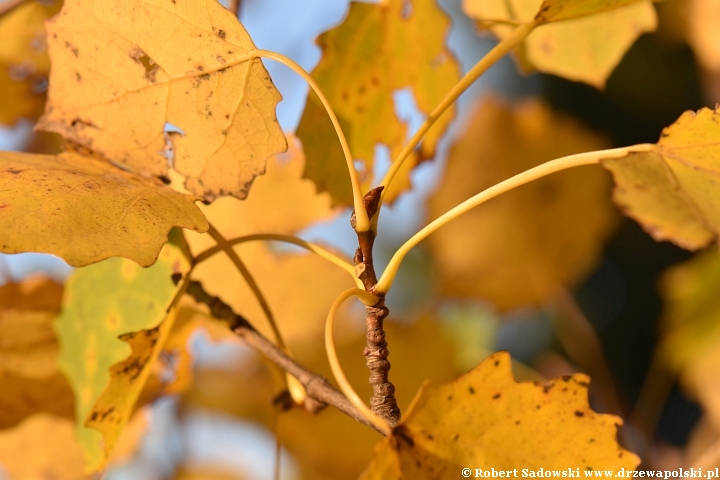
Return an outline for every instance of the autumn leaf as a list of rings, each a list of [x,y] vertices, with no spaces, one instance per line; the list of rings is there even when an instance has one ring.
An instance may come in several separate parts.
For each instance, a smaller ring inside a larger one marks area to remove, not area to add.
[[[0,432],[0,463],[3,473],[7,472],[9,476],[4,478],[15,480],[76,480],[85,478],[84,471],[85,461],[82,448],[76,436],[73,421],[53,415],[40,414],[30,417],[14,429]],[[112,464],[121,463],[134,454],[147,428],[148,423],[145,415],[140,414],[134,416],[130,424],[121,437],[118,448],[112,458]]]
[[[181,250],[169,242],[164,248],[156,264],[144,270],[130,260],[111,259],[75,271],[68,281],[63,303],[63,310],[55,325],[60,343],[60,366],[71,383],[76,399],[76,419],[79,438],[88,462],[87,471],[95,471],[102,468],[133,409],[177,313],[175,309],[168,315],[168,309],[179,288],[171,278],[173,274],[185,275],[190,266]]]
[[[396,116],[391,98],[395,90],[411,87],[420,112],[429,113],[459,79],[458,65],[444,45],[450,22],[446,15],[433,0],[390,0],[379,5],[351,2],[348,15],[342,24],[320,36],[318,42],[323,51],[323,57],[312,73],[336,113],[348,139],[349,145],[355,159],[361,162],[361,179],[366,186],[371,182],[375,146],[380,143],[388,146],[393,157],[399,153],[406,140],[407,126]],[[327,140],[334,136],[334,130],[315,95],[311,93],[297,131],[308,157],[306,176],[314,181],[320,190],[330,192],[334,202],[352,205],[350,182],[338,140]],[[439,139],[446,129],[453,115],[451,108],[434,126],[425,139],[418,153],[420,159],[433,158]]]
[[[526,305],[542,305],[561,287],[574,284],[591,270],[615,224],[615,215],[608,198],[610,181],[598,167],[583,167],[549,176],[518,188],[466,213],[437,231],[428,239],[433,255],[433,266],[439,289],[445,295],[487,299],[500,311]],[[444,178],[438,190],[429,201],[429,215],[433,219],[475,194],[511,176],[549,160],[570,154],[604,148],[606,142],[571,118],[552,112],[545,104],[530,100],[509,109],[489,97],[479,105],[463,135],[451,149]]]
[[[58,348],[52,323],[59,311],[63,288],[55,282],[43,277],[31,277],[19,283],[9,283],[0,287],[0,389],[3,393],[0,397],[0,428],[5,429],[16,425],[27,417],[40,412],[48,412],[72,419],[74,415],[74,398],[69,384],[57,367]]]
[[[319,193],[311,180],[301,178],[306,164],[305,156],[296,138],[289,136],[289,151],[269,158],[266,173],[254,182],[252,195],[242,201],[232,198],[221,198],[209,205],[198,205],[208,220],[229,239],[251,234],[262,233],[293,234],[317,222],[331,219],[339,212],[331,208],[330,196],[326,193]],[[199,235],[188,231],[189,242],[197,250],[215,245],[209,235]]]
[[[235,248],[264,293],[286,340],[311,336],[320,339],[327,311],[337,295],[344,289],[352,286],[353,282],[346,272],[316,255],[308,253],[274,253],[270,246],[259,242],[239,244]],[[312,182],[301,178],[304,158],[295,143],[291,142],[291,151],[286,155],[281,155],[269,161],[267,174],[257,180],[250,197],[242,201],[232,198],[221,199],[208,206],[200,206],[210,222],[228,239],[251,234],[264,233],[293,234],[314,222],[331,218],[338,212],[330,208],[330,199],[327,193],[318,194]],[[264,334],[273,337],[263,312],[251,290],[224,253],[218,253],[197,266],[192,277],[201,282],[208,293],[218,296],[251,321]],[[191,234],[186,235],[194,255],[214,245],[207,235]]]
[[[588,379],[583,373],[545,382],[517,382],[512,378],[509,354],[500,352],[489,357],[473,370],[451,383],[438,387],[424,385],[397,427],[376,449],[374,459],[361,479],[457,479],[463,467],[503,470],[524,469],[567,470],[574,472],[593,470],[633,470],[639,463],[639,458],[618,445],[616,437],[621,420],[613,415],[598,414],[590,408],[587,398]]]
[[[553,23],[556,19],[548,18],[552,23],[537,27],[527,38],[518,51],[521,63],[542,72],[557,75],[570,80],[584,82],[599,88],[604,87],[605,82],[629,48],[642,33],[654,31],[657,26],[656,12],[650,1],[600,2],[568,2],[547,0],[541,7],[551,6],[545,13],[551,15],[558,14],[564,18],[565,13],[571,14],[572,20]],[[517,22],[531,21],[535,16],[540,5],[540,0],[505,0],[464,0],[463,8],[467,15],[478,21],[481,28],[490,28],[495,35],[504,38],[512,32],[513,27],[505,24],[492,24],[493,20],[507,20]]]
[[[129,258],[144,266],[151,265],[155,261],[171,227],[178,226],[202,232],[208,230],[207,222],[195,205],[196,197],[175,192],[159,183],[119,169],[103,161],[69,152],[55,156],[0,152],[0,229],[3,233],[0,243],[0,251],[5,253],[34,252],[50,253],[59,256],[71,265],[82,266],[114,256]]]
[[[11,479],[64,480],[77,480],[83,478],[84,459],[82,450],[76,439],[72,420],[47,414],[39,414],[29,418],[13,430],[0,432],[0,463]],[[47,440],[52,437],[52,441]]]
[[[705,412],[716,426],[720,426],[720,301],[717,294],[720,287],[720,255],[713,249],[699,254],[689,261],[666,270],[661,279],[661,290],[664,301],[660,347],[661,357],[672,372],[679,374],[683,384],[702,404]]]
[[[244,198],[255,176],[263,173],[267,157],[286,148],[285,139],[275,117],[275,107],[281,98],[259,59],[248,59],[248,54],[255,48],[250,38],[235,16],[216,1],[135,0],[122,2],[87,2],[68,0],[58,15],[47,24],[50,56],[53,63],[46,111],[37,127],[54,132],[142,175],[167,176],[168,160],[161,154],[170,142],[174,153],[173,167],[187,177],[186,188],[210,201],[220,196],[231,195]],[[164,133],[167,122],[183,133]]]
[[[588,16],[610,11],[631,5],[635,3],[639,3],[642,0],[543,0],[536,17],[541,23],[554,22]]]
[[[373,449],[379,438],[377,433],[330,407],[313,417],[297,408],[280,414],[268,402],[275,393],[271,376],[257,356],[247,356],[231,365],[225,365],[221,368],[205,368],[196,373],[197,384],[183,396],[183,407],[190,408],[214,409],[262,423],[273,430],[284,446],[297,462],[301,479],[355,480],[369,462]],[[443,324],[430,315],[426,315],[413,322],[389,318],[384,322],[392,361],[391,378],[396,387],[396,393],[400,407],[406,407],[412,399],[412,395],[427,378],[441,383],[453,379],[463,371],[452,352],[456,351],[458,345]],[[347,327],[337,332],[338,352],[343,369],[360,396],[368,398],[373,392],[367,384],[368,370],[360,354],[366,342],[364,332],[352,328],[360,318],[343,322]],[[302,364],[328,378],[332,377],[325,353],[317,347],[317,340],[307,339],[294,345],[293,354]],[[475,365],[480,357],[476,349]]]
[[[60,9],[62,1],[40,1],[30,0],[22,3],[0,17],[0,36],[3,40],[0,44],[0,90],[2,97],[0,104],[0,124],[12,125],[20,118],[34,119],[40,116],[44,107],[48,73],[50,69],[50,64],[46,49],[47,44],[44,27],[44,21],[53,15]]]
[[[720,173],[720,109],[703,108],[697,112],[685,111],[673,125],[664,129],[658,142],[651,151],[632,153],[623,158],[602,160],[602,165],[612,172],[616,186],[613,195],[614,200],[626,214],[637,221],[657,241],[668,240],[685,249],[694,250],[701,248],[716,240],[720,226],[720,200],[716,194],[720,185],[717,178]]]

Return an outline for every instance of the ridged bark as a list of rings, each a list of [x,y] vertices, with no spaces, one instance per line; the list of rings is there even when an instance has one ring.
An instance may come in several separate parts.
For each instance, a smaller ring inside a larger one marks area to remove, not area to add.
[[[396,426],[400,418],[400,411],[395,396],[395,387],[389,380],[390,363],[388,359],[389,352],[382,321],[388,316],[389,312],[384,302],[384,295],[379,295],[373,290],[377,282],[372,253],[375,237],[372,231],[358,233],[359,246],[354,257],[354,262],[360,273],[359,277],[362,281],[366,290],[378,296],[380,300],[371,307],[366,307],[366,345],[363,352],[370,373],[369,382],[373,390],[373,395],[370,400],[371,410],[386,420],[392,427]],[[364,199],[366,209],[370,218],[376,214],[382,186],[367,193]],[[350,222],[355,228],[354,215]]]

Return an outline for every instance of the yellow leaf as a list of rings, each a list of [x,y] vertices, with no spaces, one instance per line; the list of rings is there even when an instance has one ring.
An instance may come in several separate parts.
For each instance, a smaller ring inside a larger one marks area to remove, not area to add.
[[[29,418],[16,428],[0,433],[0,471],[9,475],[8,480],[79,480],[85,478],[83,450],[76,436],[73,421],[53,415],[39,414]],[[134,415],[130,425],[121,438],[119,447],[112,459],[113,464],[121,463],[134,454],[147,427],[146,415]]]
[[[518,188],[468,212],[437,231],[428,240],[433,253],[437,283],[442,293],[449,296],[480,297],[502,310],[525,305],[542,305],[559,287],[573,285],[591,270],[615,224],[615,216],[608,197],[609,179],[598,167],[583,167],[554,174]],[[509,109],[491,98],[479,105],[462,138],[451,148],[444,180],[429,203],[429,217],[434,218],[475,194],[511,176],[546,161],[566,155],[606,147],[605,141],[570,118],[553,112],[543,104],[532,100]]]
[[[52,131],[140,174],[166,176],[169,162],[161,153],[170,141],[174,152],[173,167],[188,177],[186,187],[209,201],[226,194],[244,198],[255,176],[264,172],[267,157],[286,148],[285,139],[275,117],[275,107],[281,98],[259,59],[243,61],[255,47],[237,18],[217,1],[136,0],[120,2],[87,2],[68,0],[58,15],[47,24],[50,56],[53,63],[46,114],[39,120],[38,128]],[[164,133],[165,123],[170,123],[184,133]]]
[[[588,378],[581,374],[545,382],[517,382],[512,378],[510,356],[503,351],[489,357],[473,370],[457,380],[439,387],[423,386],[410,408],[392,434],[378,445],[372,463],[361,479],[428,479],[439,480],[460,478],[462,468],[489,470],[516,470],[517,476],[521,476],[523,470],[563,470],[579,475],[585,470],[604,471],[632,470],[640,463],[637,456],[619,446],[616,439],[617,427],[622,423],[618,417],[595,413],[588,404],[587,395]]]
[[[377,433],[332,408],[327,408],[317,415],[311,416],[297,408],[280,414],[269,404],[273,394],[272,380],[266,369],[262,369],[257,358],[245,358],[236,365],[225,365],[224,369],[200,370],[197,374],[197,383],[184,397],[184,405],[191,407],[212,408],[261,422],[272,429],[296,461],[303,479],[351,480],[356,478],[370,460],[373,448],[379,438]],[[411,323],[390,318],[384,322],[392,361],[391,377],[400,406],[405,407],[411,402],[413,394],[427,378],[440,382],[449,381],[462,372],[454,356],[447,353],[457,350],[457,343],[440,323],[427,316]],[[338,331],[338,353],[345,373],[362,398],[369,398],[372,392],[367,383],[368,371],[361,353],[366,341],[364,332],[352,328],[353,322],[347,322],[347,327]],[[302,364],[330,379],[331,373],[324,351],[317,347],[317,343],[309,339],[295,346],[293,352]],[[474,365],[481,356],[477,350]]]
[[[45,414],[39,414],[29,418],[16,428],[12,430],[0,432],[0,464],[11,480],[78,480],[84,478],[84,460],[82,450],[76,439],[72,421],[67,419]]]
[[[717,178],[720,172],[720,109],[703,108],[697,112],[685,111],[673,125],[664,129],[653,151],[633,153],[624,158],[603,160],[602,165],[612,172],[615,181],[614,200],[626,214],[637,221],[658,241],[669,240],[683,248],[694,250],[705,246],[716,239],[720,225],[720,199],[716,194],[720,185]]]
[[[301,177],[306,163],[304,154],[295,137],[289,136],[289,152],[273,156],[268,162],[266,173],[254,182],[252,195],[242,201],[232,198],[221,198],[209,205],[198,205],[209,221],[229,239],[251,234],[263,233],[292,234],[307,227],[315,222],[329,219],[338,212],[331,208],[330,196],[326,193],[317,193],[317,189],[313,182]],[[188,242],[196,250],[212,247],[214,243],[209,235],[199,235],[187,231]]]
[[[50,64],[47,54],[44,21],[60,9],[61,1],[37,1],[31,0],[22,3],[0,18],[0,36],[3,40],[0,44],[0,91],[2,95],[0,103],[0,124],[12,125],[20,118],[34,119],[40,116],[45,102],[45,95]]]
[[[714,249],[699,254],[689,261],[669,269],[663,275],[661,282],[661,290],[664,300],[664,308],[662,320],[661,352],[667,366],[674,372],[680,374],[681,381],[688,390],[696,396],[715,425],[720,427],[720,299],[717,294],[720,287],[720,254]]]
[[[617,9],[639,2],[640,0],[544,0],[537,14],[536,18],[542,22],[554,22],[581,17],[592,15]]]
[[[628,49],[642,33],[655,30],[657,26],[656,13],[650,1],[641,1],[625,7],[586,17],[539,26],[529,35],[518,52],[524,65],[528,64],[541,72],[553,74],[575,81],[580,81],[601,88]],[[515,0],[507,1],[464,0],[463,8],[470,17],[479,21],[481,26],[486,27],[482,20],[509,20],[524,22],[532,20],[538,10],[540,0]],[[514,27],[498,24],[491,27],[492,32],[502,38],[510,34]]]
[[[321,35],[318,40],[324,56],[312,74],[328,98],[344,129],[354,158],[361,162],[361,180],[368,186],[372,179],[374,151],[377,143],[387,144],[393,157],[397,155],[406,141],[407,127],[395,115],[392,99],[395,90],[411,87],[420,111],[429,113],[459,79],[458,65],[443,44],[451,22],[433,0],[390,0],[380,5],[356,2],[351,3],[348,15],[343,24]],[[311,94],[297,131],[308,157],[306,175],[316,183],[319,189],[329,191],[334,201],[352,205],[349,177],[338,140],[329,140],[336,135],[316,96]],[[425,138],[419,152],[420,159],[433,158],[438,141],[453,116],[451,111],[442,116]]]
[[[314,337],[321,341],[327,311],[337,295],[343,290],[352,286],[353,282],[346,272],[316,255],[304,253],[277,254],[261,242],[251,242],[235,247],[267,298],[281,331],[286,339]],[[267,174],[257,181],[250,196],[243,202],[233,198],[222,199],[201,208],[213,225],[228,239],[251,234],[266,233],[292,234],[314,222],[330,218],[335,213],[330,207],[330,200],[327,194],[318,194],[312,182],[301,178],[304,159],[300,150],[291,142],[292,148],[288,155],[277,157],[269,162]],[[208,292],[218,296],[251,321],[264,334],[273,337],[263,313],[254,295],[224,253],[220,253],[197,266],[192,277],[200,281]],[[194,255],[214,244],[208,235],[188,234],[187,238]]]
[[[195,205],[196,197],[177,193],[161,184],[121,170],[106,162],[72,153],[66,153],[56,156],[0,152],[0,229],[3,233],[0,243],[0,251],[5,253],[34,252],[50,253],[59,256],[73,266],[82,266],[114,256],[127,257],[144,266],[151,265],[155,261],[171,227],[178,226],[199,231],[207,231],[207,222]]]
[[[64,298],[63,309],[55,325],[61,348],[59,362],[75,393],[78,434],[88,461],[88,471],[96,471],[102,468],[133,409],[177,313],[175,308],[168,314],[168,309],[179,288],[170,277],[174,274],[186,274],[189,268],[188,262],[179,248],[170,243],[163,249],[156,265],[146,269],[139,268],[134,262],[121,259],[111,259],[75,271],[68,281]]]
[[[28,416],[40,412],[48,412],[70,418],[74,417],[74,400],[71,388],[57,366],[58,347],[55,334],[52,328],[52,322],[59,311],[63,287],[44,277],[27,278],[22,283],[10,283],[0,287],[0,392],[0,428],[12,427]]]

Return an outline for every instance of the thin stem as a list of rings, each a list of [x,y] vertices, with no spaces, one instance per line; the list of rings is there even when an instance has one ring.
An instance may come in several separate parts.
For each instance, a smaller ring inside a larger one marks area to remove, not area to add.
[[[236,17],[239,17],[242,4],[242,0],[229,0],[228,5],[228,10],[235,14]]]
[[[339,295],[333,304],[328,314],[325,331],[325,337],[326,351],[333,375],[341,390],[352,404],[378,429],[382,431],[386,436],[390,434],[391,428],[387,421],[375,413],[361,400],[348,381],[340,365],[334,343],[333,338],[333,327],[335,315],[338,309],[343,302],[353,296],[357,296],[366,306],[372,306],[378,301],[377,297],[363,290],[356,288],[350,288]]]
[[[338,266],[349,273],[353,278],[358,287],[362,289],[363,283],[356,277],[354,267],[349,263],[327,250],[317,245],[294,236],[278,234],[254,234],[226,240],[232,246],[246,242],[262,240],[277,241],[296,245],[312,252]],[[217,245],[200,253],[195,258],[195,263],[201,263],[222,250],[221,246]]]
[[[355,230],[359,232],[367,231],[370,227],[369,219],[365,211],[360,185],[355,168],[351,152],[346,138],[338,120],[329,102],[312,76],[308,73],[299,65],[289,58],[275,52],[263,50],[255,50],[255,54],[260,57],[270,59],[278,62],[290,68],[304,78],[309,85],[317,95],[325,108],[335,129],[345,157],[351,180],[354,208],[356,216],[356,221]]]
[[[252,291],[259,303],[270,325],[279,348],[289,354],[289,350],[283,339],[272,312],[266,299],[252,275],[235,251],[222,234],[210,223],[208,232],[218,245],[228,256],[242,276]],[[297,402],[301,403],[305,395],[304,388],[290,375],[286,373],[286,380],[288,388],[293,399]]]
[[[394,160],[389,170],[379,185],[385,187],[380,202],[382,206],[385,194],[388,190],[388,187],[404,162],[436,121],[457,99],[468,88],[484,73],[506,54],[522,42],[536,26],[534,20],[519,26],[508,36],[502,40],[469,70],[462,78],[442,100],[435,109],[431,112],[422,125]]]
[[[491,187],[470,198],[439,217],[422,229],[408,240],[396,251],[375,287],[375,291],[379,293],[387,293],[391,286],[401,262],[410,250],[432,233],[449,222],[477,206],[503,193],[525,184],[553,173],[577,166],[596,164],[603,159],[620,158],[634,152],[642,152],[649,151],[655,148],[655,144],[640,144],[634,146],[577,154],[564,157],[547,162],[514,176]]]
[[[208,232],[210,236],[214,239],[218,247],[225,252],[242,276],[251,289],[262,309],[270,325],[278,345],[281,349],[285,350],[286,346],[275,321],[274,316],[264,295],[260,289],[254,278],[238,255],[233,249],[229,242],[225,238],[211,223]]]
[[[477,19],[477,23],[483,25],[483,26],[488,25],[493,25],[497,24],[514,26],[518,26],[522,25],[522,22],[515,20],[510,19],[490,18]]]

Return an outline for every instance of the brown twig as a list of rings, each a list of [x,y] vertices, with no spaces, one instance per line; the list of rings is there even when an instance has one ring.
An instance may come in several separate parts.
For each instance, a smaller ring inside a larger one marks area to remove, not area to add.
[[[239,18],[241,10],[242,4],[242,0],[229,0],[228,5],[228,10],[229,10],[235,14],[235,16]]]
[[[356,270],[366,290],[378,296],[379,300],[375,305],[366,308],[366,346],[363,351],[370,374],[369,382],[374,391],[370,401],[372,411],[387,421],[392,428],[398,424],[400,417],[400,411],[395,396],[395,387],[389,380],[389,371],[391,366],[387,358],[389,354],[383,326],[384,319],[388,316],[389,312],[384,302],[384,295],[373,290],[377,282],[372,253],[375,235],[371,229],[364,232],[358,232],[358,239],[359,247],[356,252],[354,259]],[[377,211],[383,187],[378,187],[368,192],[364,198],[364,204],[369,218],[373,218]],[[355,228],[355,214],[351,218],[351,226]]]
[[[8,13],[18,6],[27,0],[7,0],[0,3],[0,17]]]
[[[331,405],[352,418],[382,433],[365,418],[349,401],[342,393],[337,390],[323,377],[311,371],[299,364],[258,332],[244,317],[235,313],[231,307],[218,298],[207,293],[199,281],[190,280],[187,291],[197,302],[206,304],[214,317],[228,322],[232,330],[250,346],[262,354],[281,368],[299,380],[306,390],[308,396],[304,405],[305,409],[312,413],[316,413],[327,405]]]

